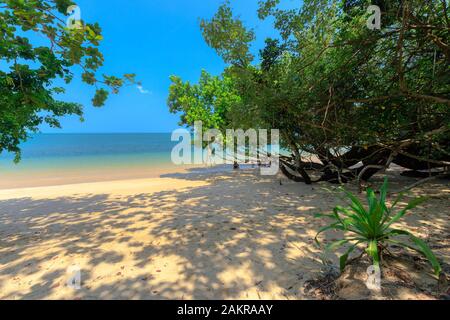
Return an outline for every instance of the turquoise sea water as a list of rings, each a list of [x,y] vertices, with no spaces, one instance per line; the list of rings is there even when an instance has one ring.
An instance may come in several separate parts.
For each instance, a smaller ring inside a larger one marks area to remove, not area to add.
[[[220,172],[232,170],[232,165],[175,165],[171,159],[171,154],[178,141],[172,142],[170,133],[144,133],[140,134],[37,134],[21,145],[22,153],[22,159],[18,164],[14,164],[14,154],[0,153],[0,189],[9,189],[33,187],[116,180],[124,180],[159,177],[168,177],[182,172],[189,175],[198,172]],[[254,168],[249,164],[242,164],[240,168]]]
[[[171,133],[145,133],[141,134],[35,134],[26,142],[21,145],[22,151],[22,161],[18,164],[13,163],[14,155],[4,153],[0,155],[0,172],[7,173],[39,170],[66,169],[80,169],[84,167],[108,167],[115,168],[135,166],[153,166],[158,167],[171,165],[171,150],[177,142],[171,142]]]

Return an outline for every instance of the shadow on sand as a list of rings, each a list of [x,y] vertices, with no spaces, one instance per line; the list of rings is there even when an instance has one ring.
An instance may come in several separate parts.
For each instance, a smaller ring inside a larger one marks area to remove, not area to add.
[[[322,268],[320,253],[313,243],[314,234],[327,222],[313,218],[314,213],[330,209],[334,203],[333,196],[305,185],[288,183],[282,185],[274,177],[261,177],[250,172],[238,172],[214,174],[194,171],[186,174],[169,175],[172,179],[207,180],[208,185],[177,191],[173,190],[124,196],[102,194],[44,199],[25,198],[0,201],[0,299],[44,299],[48,298],[89,299],[273,299],[303,299],[302,289],[305,282]],[[82,271],[82,289],[76,290],[66,287],[67,267],[78,264]],[[448,229],[448,219],[434,226],[439,229]]]

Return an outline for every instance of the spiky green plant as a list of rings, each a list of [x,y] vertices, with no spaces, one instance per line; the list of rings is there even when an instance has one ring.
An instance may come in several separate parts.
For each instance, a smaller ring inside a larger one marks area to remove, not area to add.
[[[405,247],[418,252],[426,257],[431,264],[437,276],[441,273],[441,266],[433,253],[426,243],[409,232],[405,230],[391,228],[397,222],[409,211],[425,201],[423,197],[414,199],[403,209],[395,213],[394,211],[397,204],[403,198],[400,194],[389,209],[386,204],[386,200],[388,187],[388,181],[386,178],[380,192],[379,199],[370,187],[367,191],[367,199],[368,205],[366,209],[357,197],[344,189],[346,196],[350,201],[350,206],[346,208],[339,206],[335,207],[332,214],[318,214],[317,217],[326,217],[331,218],[334,222],[320,230],[316,237],[316,242],[320,245],[318,238],[320,234],[329,230],[344,231],[344,238],[334,242],[326,246],[326,250],[335,250],[346,245],[350,245],[346,252],[340,257],[340,265],[341,271],[345,268],[349,255],[360,245],[366,245],[365,251],[373,260],[373,264],[375,268],[380,268],[380,258],[388,244],[392,244]],[[406,243],[398,239],[396,239],[401,236],[405,236],[410,239],[410,243]]]

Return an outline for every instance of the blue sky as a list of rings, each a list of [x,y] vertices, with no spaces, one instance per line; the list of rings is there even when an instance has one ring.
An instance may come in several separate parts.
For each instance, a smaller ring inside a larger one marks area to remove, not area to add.
[[[77,0],[83,20],[91,22],[97,21],[102,26],[104,39],[101,46],[106,61],[102,73],[120,75],[124,73],[136,73],[143,86],[150,93],[144,94],[135,87],[124,88],[119,95],[112,95],[103,108],[94,108],[90,103],[95,89],[82,83],[77,79],[67,86],[67,92],[62,96],[63,100],[82,103],[85,108],[85,122],[80,123],[77,117],[67,117],[62,120],[63,129],[53,129],[46,126],[41,127],[42,132],[86,133],[109,132],[170,132],[177,128],[178,117],[169,113],[166,104],[170,75],[179,75],[185,80],[196,82],[203,68],[214,74],[220,74],[224,66],[222,60],[205,44],[200,31],[199,18],[211,18],[223,0],[134,0],[130,1],[120,0]],[[265,36],[274,36],[270,21],[262,22],[258,20],[256,13],[258,0],[232,0],[232,5],[236,14],[241,16],[246,25],[254,28],[258,38],[252,50],[256,53],[263,46]]]

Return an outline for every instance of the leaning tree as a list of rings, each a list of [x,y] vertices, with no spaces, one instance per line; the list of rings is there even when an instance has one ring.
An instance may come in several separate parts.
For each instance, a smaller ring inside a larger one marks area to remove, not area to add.
[[[393,163],[415,171],[426,171],[428,175],[448,174],[450,163],[450,108],[449,37],[450,26],[446,1],[376,1],[382,12],[382,29],[373,31],[366,26],[370,14],[366,11],[371,1],[305,1],[300,8],[285,10],[279,6],[280,0],[260,1],[259,16],[262,20],[271,16],[280,36],[274,39],[268,38],[257,60],[251,53],[250,47],[255,35],[239,18],[234,17],[229,2],[222,5],[211,20],[202,20],[201,27],[205,40],[224,60],[228,65],[221,78],[227,85],[228,91],[240,97],[228,105],[222,123],[233,127],[280,128],[283,147],[291,152],[293,156],[281,158],[281,171],[291,179],[308,183],[323,181],[342,183],[353,179],[366,180]],[[202,104],[197,95],[191,95],[186,105]],[[305,161],[307,155],[316,161]]]

